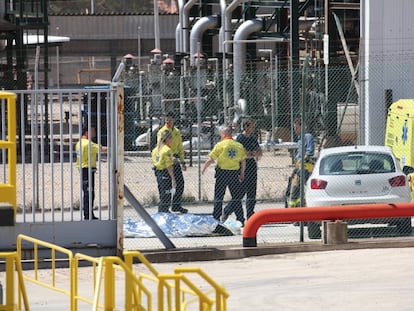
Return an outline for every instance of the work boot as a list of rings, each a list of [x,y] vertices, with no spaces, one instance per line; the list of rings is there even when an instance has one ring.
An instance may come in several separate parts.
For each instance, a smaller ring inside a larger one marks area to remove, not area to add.
[[[85,215],[84,216],[84,220],[89,220],[89,214]],[[96,220],[99,218],[97,217],[96,217],[93,213],[92,216],[92,220]]]
[[[172,210],[174,212],[176,212],[184,214],[188,213],[188,209],[187,209],[180,207],[173,207]]]
[[[223,210],[221,217],[220,216],[220,221],[223,223],[225,223],[229,216],[230,215],[227,215]]]

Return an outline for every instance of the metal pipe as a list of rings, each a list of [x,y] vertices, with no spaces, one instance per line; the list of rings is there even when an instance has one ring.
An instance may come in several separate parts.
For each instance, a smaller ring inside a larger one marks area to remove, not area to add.
[[[155,49],[161,50],[160,45],[160,33],[159,26],[160,28],[159,21],[159,16],[158,1],[154,1],[154,33],[155,39],[154,37]]]
[[[194,25],[191,32],[190,39],[190,64],[194,66],[194,60],[196,52],[197,52],[197,57],[200,57],[201,52],[202,52],[200,48],[199,49],[197,45],[201,42],[204,32],[208,30],[208,29],[212,29],[216,27],[218,23],[218,20],[217,16],[205,16],[207,17],[200,18]]]
[[[60,54],[59,49],[59,45],[57,45],[56,48],[56,85],[58,90],[60,87],[60,60],[59,58]],[[56,36],[58,36],[59,28],[60,27],[56,27]]]
[[[225,15],[224,32],[224,40],[228,42],[231,38],[232,31],[231,27],[232,15],[233,11],[237,8],[242,1],[243,0],[235,0],[231,3],[230,3],[225,11]],[[227,51],[225,48],[223,51],[225,53],[230,53],[231,51],[229,46]]]
[[[201,59],[199,56],[197,59],[197,123],[200,127],[201,123],[201,112],[202,108],[201,89],[201,66],[200,68],[201,63]],[[200,148],[201,140],[201,128],[198,128],[197,135],[197,141],[198,149],[197,153],[198,157],[198,179],[199,177],[198,186],[198,199],[201,200],[201,146]],[[198,41],[197,54],[200,55],[201,45],[200,41],[199,43]],[[192,137],[190,137],[190,141],[192,141]],[[189,125],[192,127],[192,124]]]
[[[198,0],[190,0],[184,5],[183,16],[182,33],[183,51],[181,52],[188,53],[189,51],[189,31],[190,33],[189,26],[190,22],[189,21],[189,16],[191,8],[194,6],[197,1]]]
[[[314,221],[330,220],[332,221],[350,219],[390,218],[399,217],[407,217],[414,216],[414,203],[406,203],[384,204],[367,204],[331,206],[294,208],[266,209],[258,211],[251,217],[247,221],[243,230],[243,247],[257,247],[256,237],[258,229],[264,224],[269,223],[281,222]]]
[[[176,27],[175,34],[176,38],[175,43],[176,41],[176,52],[177,54],[181,53],[181,49],[182,41],[181,42],[182,32],[181,25],[179,22]]]
[[[233,72],[234,84],[233,88],[234,98],[234,106],[240,98],[240,85],[245,68],[246,60],[246,45],[244,44],[234,46],[233,61]],[[253,19],[244,22],[237,30],[234,36],[235,41],[240,40],[247,39],[253,32],[258,32],[262,29],[263,23],[263,19]]]
[[[310,55],[307,53],[305,61],[303,65],[302,76],[302,88],[301,123],[301,152],[300,171],[301,169],[302,178],[300,178],[300,205],[305,206],[304,190],[305,182],[304,174],[305,170],[305,140],[306,127],[307,125],[305,121],[307,116],[306,115],[306,109],[307,103],[306,99],[307,89],[307,78],[306,78]],[[303,222],[301,222],[300,229],[300,241],[302,242],[304,241],[303,226]]]
[[[225,34],[226,16],[226,9],[227,3],[226,5],[226,0],[220,0],[221,27],[220,26],[219,35],[219,45],[218,49],[219,53],[224,53],[223,48],[222,41],[223,43],[226,39],[225,38]]]
[[[329,97],[328,98],[329,92],[328,72],[329,60],[329,26],[328,28],[329,22],[329,0],[325,0],[324,7],[324,34],[323,41],[324,45],[323,52],[324,56],[325,78],[325,106],[327,106]]]
[[[244,40],[242,39],[238,40],[234,40],[224,41],[223,44],[223,51],[224,51],[227,44],[246,43],[261,43],[282,42],[286,42],[289,40],[284,37],[276,37],[278,38],[262,39]],[[228,121],[228,110],[227,89],[227,77],[224,73],[223,75],[223,102],[224,114],[225,122]],[[225,73],[227,69],[226,64],[226,60],[224,56],[222,59],[222,68],[223,72]]]
[[[274,90],[273,71],[273,50],[271,49],[259,49],[258,52],[260,52],[269,53],[270,65],[270,80],[271,86],[270,84],[271,104],[271,142],[274,142],[275,121],[275,116],[274,97]]]
[[[183,52],[183,37],[182,28],[184,24],[184,5],[185,1],[183,0],[178,0],[179,21],[179,22],[176,28],[176,52],[179,53]]]
[[[137,52],[138,60],[138,71],[142,70],[141,69],[141,28],[142,27],[138,26],[138,35],[137,50],[138,54]]]

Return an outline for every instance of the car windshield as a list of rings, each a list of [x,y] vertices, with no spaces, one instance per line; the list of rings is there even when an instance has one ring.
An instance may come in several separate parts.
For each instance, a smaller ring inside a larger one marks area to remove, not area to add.
[[[392,157],[388,154],[372,152],[348,152],[350,153],[333,154],[325,157],[321,160],[320,167],[320,175],[342,175],[365,174],[369,174],[390,173],[395,172],[395,165]]]

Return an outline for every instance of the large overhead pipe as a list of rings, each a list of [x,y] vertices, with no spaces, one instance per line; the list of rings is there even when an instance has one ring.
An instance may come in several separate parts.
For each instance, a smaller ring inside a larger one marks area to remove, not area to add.
[[[181,54],[182,50],[182,38],[181,33],[182,33],[181,29],[181,25],[179,22],[176,27],[175,33],[176,41],[175,39],[176,49],[176,54]]]
[[[281,35],[274,38],[260,39],[242,40],[234,41],[236,40],[225,41],[223,42],[223,46],[225,46],[229,44],[252,43],[272,43],[270,42],[284,43],[288,42],[288,38],[287,40],[283,35]],[[226,120],[227,121],[228,121],[229,115],[229,107],[228,103],[229,103],[227,91],[227,80],[223,78],[223,98],[224,116]],[[225,68],[225,58],[223,58],[223,62],[222,67]],[[241,109],[245,111],[247,109]],[[225,49],[224,47],[223,50]]]
[[[184,0],[178,0],[179,21],[176,28],[176,53],[182,53],[183,51],[183,40],[182,29],[184,22]]]
[[[231,37],[233,32],[232,25],[232,15],[233,11],[237,8],[242,1],[243,0],[233,0],[235,1],[231,2],[222,14],[224,13],[224,21],[222,21],[222,28],[224,27],[223,31],[224,37],[224,41],[228,41],[232,39]],[[231,53],[231,46],[227,46],[223,52],[227,53]],[[222,44],[222,42],[220,42],[220,47]]]
[[[234,43],[233,66],[234,88],[234,105],[236,106],[240,98],[240,85],[243,73],[245,72],[246,58],[246,43],[237,43],[237,41],[246,39],[253,33],[261,31],[263,26],[263,19],[253,19],[244,22],[237,30],[234,37]],[[246,114],[246,111],[242,110],[242,114]]]
[[[223,51],[223,42],[225,41],[224,32],[226,21],[226,9],[227,5],[226,4],[226,0],[220,0],[220,4],[221,20],[221,26],[219,32],[219,52],[222,53]]]
[[[207,17],[200,18],[194,25],[191,32],[190,39],[190,64],[194,66],[194,62],[195,54],[197,53],[198,49],[198,43],[202,41],[202,37],[204,33],[206,30],[216,28],[218,24],[218,17],[216,16],[205,16]]]
[[[189,35],[190,31],[189,26],[190,22],[190,18],[189,16],[191,8],[194,6],[197,1],[198,0],[190,0],[184,5],[183,16],[182,33],[183,51],[181,52],[188,53],[189,53]]]

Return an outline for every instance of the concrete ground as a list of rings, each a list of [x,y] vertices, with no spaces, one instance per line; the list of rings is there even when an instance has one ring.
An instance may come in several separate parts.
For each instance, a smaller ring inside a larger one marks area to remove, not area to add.
[[[249,257],[241,259],[162,263],[157,263],[153,266],[161,273],[171,273],[176,266],[199,267],[227,290],[230,295],[227,302],[227,310],[253,310],[257,311],[292,310],[412,310],[414,303],[414,273],[411,267],[414,256],[414,247],[396,248],[347,249],[301,253],[289,253]],[[67,297],[61,294],[51,292],[32,284],[27,284],[31,310],[69,310]],[[85,294],[93,288],[91,267],[80,268],[80,292]],[[116,297],[119,306],[118,310],[123,310],[123,297],[120,292]],[[91,306],[80,302],[78,310],[92,310]],[[122,277],[117,278],[117,290],[124,286]],[[58,277],[57,284],[69,281],[64,277]],[[61,269],[58,276],[64,276],[68,269]],[[134,267],[139,272],[144,268],[139,264]],[[49,275],[51,270],[42,270],[42,274]]]

